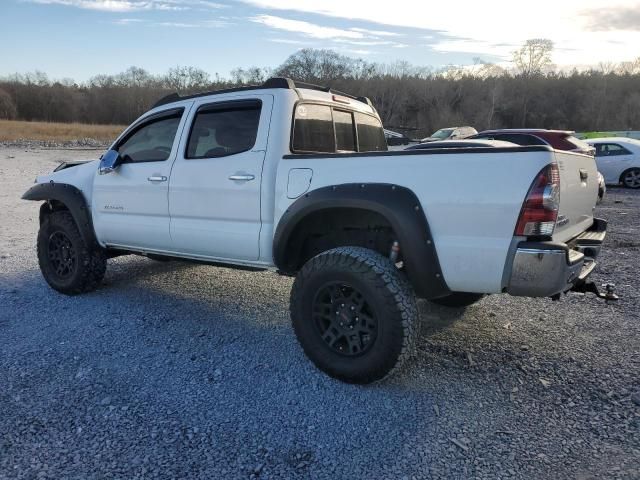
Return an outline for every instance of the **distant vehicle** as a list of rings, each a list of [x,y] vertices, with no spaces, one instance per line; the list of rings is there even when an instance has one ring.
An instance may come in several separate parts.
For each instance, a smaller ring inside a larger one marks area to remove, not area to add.
[[[589,144],[573,136],[574,131],[560,130],[536,129],[496,129],[483,131],[469,138],[474,139],[489,139],[506,141],[518,144],[523,146],[542,145],[547,145],[558,150],[570,151],[583,154],[594,155],[595,151]]]
[[[466,139],[457,141],[453,140],[436,141],[416,144],[408,147],[404,150],[442,149],[440,148],[480,148],[513,147],[520,146],[510,142],[495,140],[470,140]]]
[[[573,136],[573,131],[539,129],[501,129],[499,130],[486,130],[470,138],[473,139],[491,139],[511,142],[522,146],[541,145],[546,145],[558,150],[562,150],[575,152],[592,156],[596,153],[594,147],[583,141]],[[603,175],[598,172],[598,203],[601,202],[606,192],[606,187]]]
[[[456,141],[449,140],[437,141],[418,144],[405,148],[405,150],[455,148],[489,148],[522,146],[515,143],[501,140],[467,139]],[[606,186],[604,176],[599,172],[597,172],[598,184],[598,192],[597,203],[601,203],[606,192]]]
[[[606,183],[617,185],[621,183],[628,188],[636,189],[640,188],[640,141],[628,138],[611,137],[609,138],[588,139],[587,143],[595,148],[595,157],[598,169],[602,174]]]
[[[384,130],[384,135],[388,146],[406,145],[410,143],[411,139],[400,133],[385,129]]]
[[[443,128],[438,130],[430,136],[420,140],[421,143],[428,142],[444,140],[448,140],[461,139],[467,138],[478,133],[477,130],[472,127],[466,126],[461,127],[451,127]]]

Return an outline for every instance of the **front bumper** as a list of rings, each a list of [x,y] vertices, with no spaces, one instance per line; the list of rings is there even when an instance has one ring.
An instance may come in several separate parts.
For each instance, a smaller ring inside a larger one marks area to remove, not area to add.
[[[596,266],[595,259],[598,255],[606,234],[607,221],[595,219],[592,227],[567,244],[551,242],[535,242],[525,241],[520,243],[516,250],[512,265],[511,274],[506,290],[510,294],[516,296],[543,297],[550,297],[567,291],[584,282]]]

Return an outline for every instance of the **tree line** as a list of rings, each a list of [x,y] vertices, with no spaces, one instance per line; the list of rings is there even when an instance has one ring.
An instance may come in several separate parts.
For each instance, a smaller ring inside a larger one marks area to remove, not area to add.
[[[514,52],[512,62],[507,68],[477,60],[473,66],[461,67],[452,66],[437,70],[407,63],[377,64],[344,56],[330,50],[304,49],[292,55],[276,68],[239,68],[232,71],[229,78],[213,77],[203,70],[192,67],[176,67],[161,75],[153,75],[141,68],[131,67],[118,75],[98,75],[81,84],[68,79],[52,81],[42,72],[11,75],[0,79],[0,118],[34,121],[71,122],[98,124],[128,124],[148,109],[160,98],[172,92],[185,94],[260,83],[272,76],[285,76],[301,81],[323,85],[358,96],[368,96],[377,108],[386,127],[404,132],[413,137],[425,136],[437,129],[448,126],[470,125],[479,130],[490,128],[554,128],[580,131],[597,130],[640,130],[640,59],[619,64],[603,64],[586,71],[562,71],[551,65],[552,42],[544,39],[532,39]]]

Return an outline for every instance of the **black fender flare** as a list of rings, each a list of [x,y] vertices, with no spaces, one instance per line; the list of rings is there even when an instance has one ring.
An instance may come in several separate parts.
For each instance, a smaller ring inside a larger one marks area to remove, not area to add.
[[[74,219],[87,245],[95,247],[99,247],[94,231],[90,208],[81,190],[72,185],[50,181],[49,183],[43,183],[32,186],[28,191],[23,194],[22,199],[27,200],[37,201],[41,200],[46,202],[41,207],[39,217],[40,225],[44,220],[45,216],[53,211],[50,202],[53,200],[61,203],[65,205]]]
[[[365,184],[344,184],[324,187],[308,192],[291,204],[279,221],[274,235],[273,252],[274,264],[285,273],[293,273],[287,266],[287,255],[291,238],[298,224],[308,215],[321,210],[335,208],[354,208],[374,211],[388,220],[398,238],[407,274],[418,296],[427,299],[445,296],[451,293],[442,274],[436,250],[427,219],[414,192],[407,188],[389,184],[367,183]]]

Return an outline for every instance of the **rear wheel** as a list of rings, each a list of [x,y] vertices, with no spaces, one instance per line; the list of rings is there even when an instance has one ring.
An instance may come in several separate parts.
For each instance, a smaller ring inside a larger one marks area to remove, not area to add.
[[[640,168],[633,168],[624,172],[621,177],[623,185],[628,188],[636,189],[640,188]]]
[[[73,295],[94,290],[98,287],[104,276],[106,269],[106,256],[103,249],[87,245],[78,228],[71,214],[67,211],[60,211],[52,213],[46,217],[40,227],[37,242],[38,257],[40,268],[45,279],[52,288],[64,294]]]
[[[483,294],[462,292],[455,292],[447,296],[430,300],[433,303],[444,306],[451,307],[465,307],[473,304],[481,300],[484,296]]]
[[[329,375],[345,382],[366,384],[383,378],[402,366],[413,352],[418,334],[419,320],[415,296],[412,288],[404,276],[389,259],[374,251],[359,247],[340,247],[321,253],[307,262],[297,276],[291,292],[291,318],[296,335],[306,354],[317,367]]]

